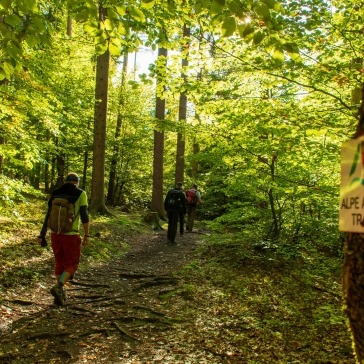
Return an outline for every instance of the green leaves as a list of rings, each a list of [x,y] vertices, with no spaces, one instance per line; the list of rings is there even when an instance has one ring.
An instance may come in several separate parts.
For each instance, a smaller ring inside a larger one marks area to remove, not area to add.
[[[2,62],[1,66],[0,67],[0,80],[6,79],[10,79],[14,71],[14,67],[8,62]]]
[[[253,9],[254,9],[256,13],[260,18],[266,22],[270,22],[272,20],[269,7],[265,4],[261,2],[258,2],[257,5],[255,5]]]
[[[225,0],[213,0],[211,3],[210,9],[209,9],[211,14],[219,14],[223,11],[225,4]]]
[[[228,37],[232,35],[235,31],[237,26],[236,21],[234,17],[229,17],[223,22],[222,27],[222,34],[224,37]]]
[[[287,42],[282,44],[282,49],[286,51],[289,56],[290,56],[292,60],[298,63],[302,62],[302,59],[299,53],[299,50],[297,45],[293,43],[289,42]]]
[[[275,61],[277,61],[283,63],[284,61],[284,51],[283,53],[282,49],[276,49],[278,48],[274,49],[271,55],[272,55],[272,59]]]
[[[111,40],[109,44],[109,50],[111,55],[113,55],[117,56],[121,54],[122,46],[121,38],[117,37],[113,37],[115,38],[111,38]]]
[[[142,0],[141,6],[146,9],[151,9],[153,8],[155,4],[155,0]]]
[[[254,33],[253,39],[253,43],[256,45],[257,45],[262,42],[265,36],[263,32],[259,30],[258,31]]]
[[[144,23],[146,20],[144,13],[139,9],[133,6],[130,6],[128,9],[130,14],[134,20]]]
[[[11,27],[16,28],[22,25],[23,20],[18,16],[16,14],[12,14],[4,17],[4,23],[11,26]]]

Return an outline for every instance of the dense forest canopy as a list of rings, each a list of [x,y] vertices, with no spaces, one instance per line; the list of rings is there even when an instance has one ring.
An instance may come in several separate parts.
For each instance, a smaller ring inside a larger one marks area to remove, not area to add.
[[[360,3],[315,1],[283,2],[270,1],[252,2],[229,1],[193,2],[138,1],[121,4],[117,1],[27,2],[9,0],[0,4],[1,48],[0,67],[1,89],[0,170],[3,181],[3,206],[11,205],[20,181],[47,192],[71,169],[83,175],[83,186],[90,190],[92,164],[95,97],[95,60],[107,50],[110,54],[105,165],[105,196],[111,165],[113,172],[113,205],[148,207],[152,187],[153,131],[165,132],[164,169],[164,190],[173,185],[177,133],[183,136],[186,147],[183,158],[185,166],[184,183],[198,182],[205,196],[204,215],[215,222],[237,227],[257,222],[257,236],[278,239],[297,239],[319,231],[319,226],[335,226],[338,194],[339,149],[342,142],[353,134],[360,97],[354,97],[362,82],[362,43],[360,19],[363,11]],[[131,66],[123,68],[123,55],[137,51],[140,46],[168,48],[169,52],[167,66],[163,69],[161,59],[150,65],[148,73],[135,78]],[[161,122],[154,118],[155,96],[166,101],[165,119]],[[178,97],[182,93],[188,96],[186,119],[178,119]],[[181,35],[185,25],[191,30],[189,38]],[[336,229],[332,229],[332,239],[338,241]],[[182,64],[182,59],[188,59],[188,66]],[[160,82],[154,87],[157,74]],[[99,16],[101,9],[105,10],[103,17]]]
[[[83,187],[90,189],[92,165],[96,58],[107,50],[112,54],[110,59],[105,166],[105,196],[111,165],[113,170],[113,205],[148,207],[152,187],[153,131],[165,132],[164,169],[165,189],[173,185],[177,132],[186,142],[184,183],[198,182],[205,196],[204,214],[216,222],[238,227],[258,221],[258,235],[273,238],[301,237],[319,231],[316,226],[335,226],[338,187],[339,151],[341,143],[353,134],[360,97],[354,97],[362,82],[362,42],[360,20],[363,11],[359,2],[280,2],[272,1],[250,2],[231,1],[191,2],[138,1],[122,4],[116,1],[26,2],[9,0],[0,5],[0,19],[2,48],[0,62],[1,94],[0,172],[4,181],[4,204],[10,204],[20,181],[47,192],[71,169],[83,175]],[[161,69],[162,59],[150,65],[148,73],[135,78],[131,65],[123,68],[123,55],[138,51],[139,46],[164,47],[170,50],[166,68]],[[154,118],[155,96],[166,100],[165,116],[162,123]],[[188,96],[186,119],[178,120],[178,97],[182,93]],[[189,38],[181,36],[184,25],[191,29]],[[98,16],[101,8],[107,10],[104,19]],[[180,61],[186,57],[189,61],[187,67]],[[154,89],[156,75],[161,79]]]

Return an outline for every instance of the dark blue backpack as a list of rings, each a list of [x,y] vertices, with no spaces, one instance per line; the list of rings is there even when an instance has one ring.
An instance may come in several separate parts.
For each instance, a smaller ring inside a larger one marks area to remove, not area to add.
[[[166,201],[166,209],[169,210],[178,210],[181,206],[181,194],[184,193],[179,190],[173,190],[168,193]]]

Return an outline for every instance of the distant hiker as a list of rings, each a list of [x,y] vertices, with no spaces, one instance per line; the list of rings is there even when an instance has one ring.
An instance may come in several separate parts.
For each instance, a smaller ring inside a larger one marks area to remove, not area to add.
[[[197,204],[202,204],[203,202],[201,198],[201,194],[197,189],[197,185],[193,184],[191,188],[186,191],[186,195],[187,215],[187,223],[186,227],[187,231],[191,232],[193,228],[194,222],[196,215],[197,208]]]
[[[54,297],[54,302],[56,305],[63,306],[66,299],[66,294],[64,290],[64,285],[76,272],[81,254],[81,246],[87,246],[89,242],[89,227],[88,204],[86,192],[78,187],[79,181],[78,175],[74,173],[69,173],[66,177],[65,183],[53,191],[49,200],[47,213],[38,240],[42,247],[47,245],[45,237],[49,227],[51,231],[51,242],[55,260],[54,272],[56,276],[57,284],[51,288],[50,292]],[[80,219],[83,225],[84,235],[82,241],[79,233]]]
[[[168,230],[167,235],[168,243],[175,244],[175,236],[176,238],[178,219],[180,224],[180,235],[183,235],[184,229],[184,216],[186,213],[186,198],[182,188],[183,185],[182,182],[178,182],[175,188],[168,191],[164,201],[164,207],[167,213],[168,217]]]

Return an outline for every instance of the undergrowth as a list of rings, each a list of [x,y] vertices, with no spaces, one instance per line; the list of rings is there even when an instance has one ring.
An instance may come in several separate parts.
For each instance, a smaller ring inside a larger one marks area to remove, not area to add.
[[[2,215],[0,219],[0,302],[1,300],[1,292],[6,289],[33,284],[53,275],[53,256],[50,244],[50,237],[47,233],[48,246],[44,248],[40,247],[37,240],[44,218],[47,206],[46,199],[31,195],[25,198],[19,199],[13,207],[17,213],[9,212],[6,216]],[[82,249],[82,257],[79,269],[81,271],[89,269],[92,265],[107,262],[112,258],[125,254],[128,247],[126,238],[147,230],[145,226],[138,215],[125,214],[114,209],[113,216],[108,217],[91,215],[90,235],[92,236],[89,246]]]
[[[198,258],[186,265],[180,273],[183,283],[179,293],[184,294],[184,303],[178,309],[188,317],[194,317],[193,331],[195,337],[209,337],[201,344],[206,350],[233,358],[244,357],[247,364],[296,363],[318,364],[323,363],[349,364],[354,362],[348,328],[342,308],[341,287],[341,272],[342,256],[329,249],[318,242],[307,240],[296,244],[263,242],[257,235],[250,237],[236,232],[228,234],[215,234],[203,237],[205,241],[197,250]],[[33,197],[29,197],[16,202],[17,215],[12,213],[0,220],[0,304],[3,291],[7,289],[36,283],[52,275],[52,254],[49,245],[43,250],[36,241],[45,214],[46,200]],[[92,216],[90,233],[92,237],[90,246],[84,249],[80,270],[86,270],[95,265],[105,262],[118,255],[125,254],[128,248],[127,240],[132,235],[147,231],[138,215],[125,214],[115,210],[112,217]]]
[[[208,325],[215,339],[209,344],[216,349],[219,345],[219,339],[223,334],[225,339],[241,349],[239,354],[249,358],[248,363],[346,363],[354,363],[348,328],[342,305],[341,286],[341,272],[342,258],[321,250],[309,241],[297,248],[295,256],[285,254],[286,250],[276,246],[264,249],[250,241],[244,240],[238,234],[214,234],[199,250],[199,259],[184,267],[182,273],[186,283],[195,287],[193,295],[194,306],[199,306],[198,319],[204,322],[204,331]]]

